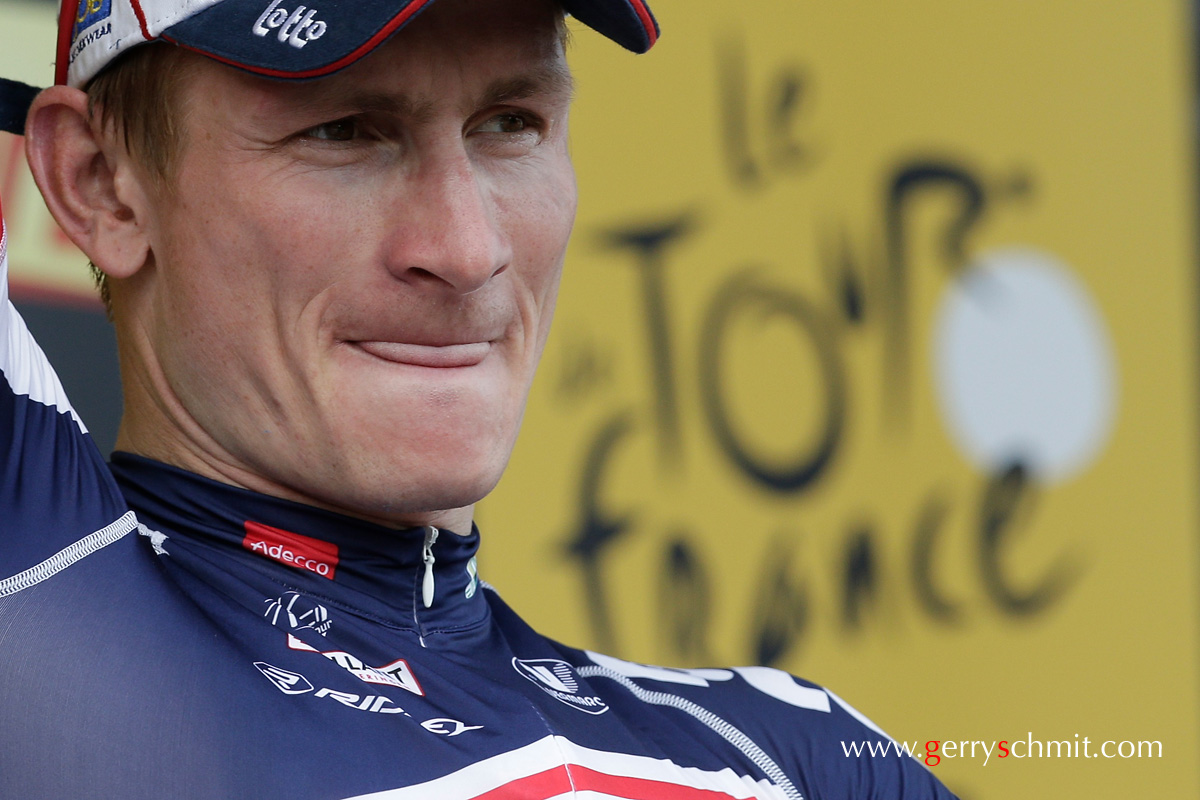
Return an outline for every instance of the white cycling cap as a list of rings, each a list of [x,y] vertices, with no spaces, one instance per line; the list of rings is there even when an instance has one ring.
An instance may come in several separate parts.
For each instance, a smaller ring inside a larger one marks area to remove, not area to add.
[[[269,77],[302,79],[320,77],[350,65],[389,38],[435,0],[173,0],[64,0],[60,11],[56,83],[80,88],[121,53],[136,45],[159,39],[173,42],[223,62]],[[561,0],[564,11],[631,51],[643,53],[658,39],[659,27],[644,0]]]

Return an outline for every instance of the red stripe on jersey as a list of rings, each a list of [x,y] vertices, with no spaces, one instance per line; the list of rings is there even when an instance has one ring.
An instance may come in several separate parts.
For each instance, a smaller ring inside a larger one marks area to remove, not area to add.
[[[576,793],[589,791],[630,800],[739,800],[733,796],[721,791],[650,779],[609,774],[573,764],[569,766],[560,766],[516,780],[475,796],[470,800],[544,800],[570,792]]]
[[[576,791],[595,791],[630,800],[738,800],[732,796],[719,790],[703,789],[686,785],[649,779],[606,774],[574,764],[569,771]]]
[[[571,791],[572,783],[565,766],[558,766],[545,771],[515,780],[477,796],[471,800],[543,800]]]

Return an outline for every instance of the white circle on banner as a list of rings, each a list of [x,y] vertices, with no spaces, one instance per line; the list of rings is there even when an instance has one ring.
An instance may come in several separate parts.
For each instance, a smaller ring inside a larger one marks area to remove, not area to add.
[[[1088,291],[1069,268],[1047,254],[1028,249],[993,251],[971,263],[945,290],[934,326],[934,367],[943,420],[966,458],[985,471],[1002,470],[1019,461],[1040,483],[1054,483],[1073,476],[1092,462],[1110,436],[1116,404],[1116,378],[1112,347],[1104,321]]]

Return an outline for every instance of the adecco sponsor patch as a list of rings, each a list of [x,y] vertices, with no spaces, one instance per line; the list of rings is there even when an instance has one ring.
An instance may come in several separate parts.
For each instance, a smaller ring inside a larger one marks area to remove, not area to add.
[[[247,520],[245,524],[246,535],[242,543],[243,547],[251,551],[292,567],[309,571],[331,580],[335,577],[336,568],[339,561],[338,545]]]

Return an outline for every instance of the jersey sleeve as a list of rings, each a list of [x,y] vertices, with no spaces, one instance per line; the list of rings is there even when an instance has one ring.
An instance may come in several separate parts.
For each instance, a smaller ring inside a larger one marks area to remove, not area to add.
[[[0,207],[0,598],[44,579],[91,551],[122,536],[136,525],[96,445],[66,397],[61,382],[8,297],[8,256],[9,232]]]
[[[752,738],[757,737],[764,750],[776,754],[782,769],[803,787],[802,796],[834,800],[957,800],[924,761],[921,743],[896,740],[831,691],[778,669],[756,666],[730,669],[735,677],[710,684],[721,697],[712,703],[743,725]]]
[[[836,742],[826,741],[826,758],[837,767],[830,770],[824,777],[840,790],[851,789],[845,794],[832,793],[830,797],[906,798],[936,800],[955,800],[955,796],[937,779],[928,764],[936,765],[941,759],[929,760],[921,742],[905,742],[894,739],[831,691],[823,689],[832,701],[830,705],[831,723],[839,732]]]
[[[895,741],[834,693],[779,669],[757,666],[716,669],[683,670],[637,664],[588,651],[585,658],[595,666],[581,666],[581,674],[609,678],[649,704],[683,710],[742,753],[788,798],[819,798],[823,800],[956,800],[923,760],[922,743]]]

